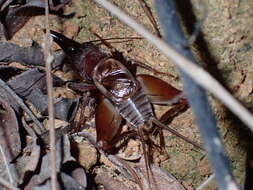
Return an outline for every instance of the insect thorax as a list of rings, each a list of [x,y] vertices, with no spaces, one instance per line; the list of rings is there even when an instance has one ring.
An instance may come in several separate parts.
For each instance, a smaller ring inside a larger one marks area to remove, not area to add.
[[[153,115],[153,111],[151,105],[147,96],[144,92],[140,84],[128,69],[122,64],[120,62],[113,59],[109,59],[100,63],[95,67],[93,77],[94,82],[99,90],[103,94],[114,104],[116,108],[124,119],[133,126],[138,127],[145,124],[146,121]]]

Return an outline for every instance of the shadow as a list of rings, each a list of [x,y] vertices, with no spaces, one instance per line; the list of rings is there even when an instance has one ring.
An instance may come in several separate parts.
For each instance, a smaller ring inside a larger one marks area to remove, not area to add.
[[[201,59],[205,64],[205,69],[213,76],[224,86],[226,87],[226,86],[224,82],[225,81],[220,70],[218,68],[218,63],[215,59],[214,57],[209,50],[208,46],[201,31],[199,31],[198,35],[194,43],[194,48],[195,46],[199,53],[200,51],[199,55]],[[189,36],[194,33],[196,23],[199,22],[194,14],[192,5],[190,1],[180,0],[176,0],[178,1],[175,1],[177,9],[180,15],[182,21],[185,27],[186,31],[189,35]]]

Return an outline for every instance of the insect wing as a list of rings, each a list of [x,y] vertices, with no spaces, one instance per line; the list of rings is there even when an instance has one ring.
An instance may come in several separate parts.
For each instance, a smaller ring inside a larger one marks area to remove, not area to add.
[[[141,75],[137,75],[137,79],[140,83],[144,91],[149,98],[152,103],[157,104],[168,104],[169,101],[175,98],[181,94],[181,91],[175,88],[164,81],[160,79],[153,76],[144,74],[139,74]]]
[[[95,118],[96,129],[97,135],[97,140],[99,147],[105,150],[111,147],[108,147],[111,141],[119,131],[120,125],[122,119],[119,113],[118,112],[109,100],[105,98],[100,98],[97,108]]]

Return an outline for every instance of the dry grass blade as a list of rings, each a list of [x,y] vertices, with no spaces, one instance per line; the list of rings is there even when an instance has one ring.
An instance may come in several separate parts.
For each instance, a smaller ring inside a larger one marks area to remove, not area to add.
[[[6,172],[8,176],[10,183],[13,184],[14,182],[14,180],[12,176],[12,172],[10,171],[8,159],[7,159],[4,151],[1,145],[0,148],[0,154],[2,157],[2,159],[6,167]]]
[[[56,163],[56,151],[55,142],[56,144],[55,135],[54,115],[53,98],[53,85],[51,71],[51,64],[53,60],[53,56],[50,53],[50,49],[52,41],[49,34],[49,9],[48,0],[45,0],[45,18],[46,34],[44,40],[44,54],[46,65],[46,77],[47,83],[48,103],[49,122],[50,145],[51,157],[50,161],[51,169],[51,189],[53,190],[57,190],[57,182]]]
[[[93,0],[101,5],[110,12],[115,15],[123,22],[133,29],[138,33],[145,38],[154,45],[170,59],[179,67],[186,73],[197,83],[217,97],[221,101],[235,114],[253,131],[253,118],[252,114],[227,91],[221,84],[202,68],[196,65],[177,52],[173,49],[165,42],[149,32],[143,26],[139,24],[133,19],[111,3],[105,0]]]
[[[0,184],[6,188],[10,190],[19,190],[19,188],[17,188],[8,182],[4,179],[0,177]]]
[[[207,178],[196,190],[201,190],[205,189],[208,184],[214,179],[215,175],[213,174]]]

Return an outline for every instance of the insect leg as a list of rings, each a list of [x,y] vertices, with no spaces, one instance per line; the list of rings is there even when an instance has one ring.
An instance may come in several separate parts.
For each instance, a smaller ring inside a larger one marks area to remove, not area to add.
[[[96,109],[95,118],[96,129],[97,135],[97,146],[103,150],[107,150],[111,148],[112,146],[111,142],[114,138],[119,132],[121,128],[120,127],[121,122],[122,118],[118,112],[109,100],[103,97],[99,97],[98,105]]]
[[[177,136],[183,140],[202,150],[204,150],[202,146],[195,142],[182,135],[175,130],[166,125],[162,123],[158,120],[155,118],[153,117],[149,119],[159,127],[168,131]]]
[[[149,71],[155,74],[155,75],[159,74],[157,75],[163,75],[169,77],[173,77],[171,78],[177,79],[178,77],[173,75],[173,74],[168,73],[159,71],[152,67],[142,62],[137,60],[129,59],[130,60],[132,65],[140,67],[147,70],[148,71]]]
[[[164,81],[160,79],[150,75],[140,74],[142,75],[137,75],[137,79],[140,83],[145,93],[148,97],[151,102],[155,104],[169,105],[172,104],[177,103],[180,99],[182,95],[182,91],[181,91],[170,85]]]
[[[81,82],[83,83],[68,82],[67,85],[67,87],[73,90],[76,90],[82,92],[86,92],[90,90],[94,90],[98,88],[93,84],[87,83]]]
[[[150,158],[149,154],[147,150],[147,146],[145,142],[144,137],[143,129],[140,127],[138,127],[138,131],[141,142],[143,149],[145,164],[146,171],[147,173],[147,177],[149,189],[151,190],[150,175],[150,174],[152,175],[151,167],[150,164],[151,164],[150,162]]]

